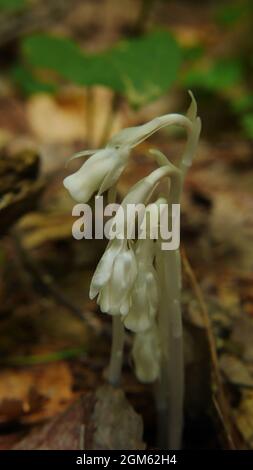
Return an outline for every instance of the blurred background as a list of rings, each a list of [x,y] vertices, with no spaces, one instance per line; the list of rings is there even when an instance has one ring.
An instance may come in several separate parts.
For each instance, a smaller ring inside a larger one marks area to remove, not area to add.
[[[253,8],[251,0],[179,0],[175,2],[165,0],[0,0],[0,302],[0,448],[54,448],[61,445],[53,440],[59,425],[58,417],[83,393],[88,421],[92,412],[94,392],[102,382],[110,351],[110,318],[100,313],[95,303],[88,299],[89,281],[105,246],[102,240],[74,240],[71,235],[73,202],[62,185],[62,179],[80,165],[73,162],[65,169],[66,160],[77,150],[102,147],[112,135],[124,127],[141,124],[158,115],[174,112],[185,113],[190,102],[188,90],[192,90],[197,100],[203,128],[197,156],[187,177],[182,205],[182,241],[184,276],[183,303],[185,331],[186,386],[184,448],[253,448],[253,289],[252,285],[253,181],[253,44],[252,40]],[[156,167],[147,152],[152,145],[161,149],[171,161],[176,161],[184,146],[185,136],[177,129],[164,129],[134,150],[130,163],[119,183],[119,198],[123,197],[129,186]],[[131,404],[144,420],[144,439],[150,448],[155,446],[155,422],[152,387],[139,384],[134,376],[130,354],[131,338],[129,334],[125,357],[123,387]],[[52,428],[43,440],[34,440],[35,433],[45,423]],[[77,438],[70,432],[66,448],[78,448]],[[216,402],[213,398],[214,387],[223,389]],[[115,448],[113,432],[110,445]],[[75,421],[77,415],[64,419]]]

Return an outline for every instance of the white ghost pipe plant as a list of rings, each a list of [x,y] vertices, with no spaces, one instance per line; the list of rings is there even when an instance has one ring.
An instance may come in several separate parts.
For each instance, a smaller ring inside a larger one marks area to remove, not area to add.
[[[64,179],[63,183],[65,187],[70,193],[74,200],[84,203],[88,201],[94,193],[100,195],[107,190],[113,187],[116,183],[127,164],[129,154],[132,149],[161,128],[171,125],[181,126],[187,130],[189,146],[191,150],[196,118],[189,112],[194,106],[193,104],[188,112],[189,118],[178,114],[170,114],[158,117],[143,125],[122,130],[112,138],[104,149],[82,151],[74,155],[70,160],[89,156],[88,160],[83,164],[79,170]]]
[[[158,384],[157,405],[160,424],[162,430],[160,442],[163,446],[166,437],[169,448],[175,449],[180,447],[182,428],[184,382],[183,377],[183,351],[182,324],[180,300],[181,284],[181,267],[179,250],[162,251],[160,238],[156,242],[150,238],[135,240],[127,239],[126,234],[125,219],[121,214],[126,212],[127,204],[144,203],[147,211],[151,211],[149,229],[152,233],[152,207],[164,203],[164,198],[150,204],[153,192],[163,179],[168,179],[166,202],[170,205],[179,203],[184,178],[195,154],[201,127],[200,119],[197,115],[197,105],[193,96],[190,92],[192,101],[186,116],[178,114],[169,114],[156,118],[141,126],[124,129],[113,137],[104,149],[80,152],[71,158],[77,158],[90,156],[78,171],[64,179],[64,185],[76,201],[86,203],[94,193],[99,195],[106,191],[113,192],[120,176],[126,166],[131,149],[162,128],[171,125],[181,126],[186,130],[187,140],[185,149],[178,167],[173,166],[159,150],[151,150],[159,167],[132,187],[120,206],[122,210],[117,212],[112,222],[117,228],[114,239],[110,241],[95,271],[90,288],[90,298],[96,297],[102,311],[111,314],[113,318],[112,347],[108,378],[113,385],[118,385],[120,381],[122,364],[124,340],[124,326],[134,333],[133,352],[136,375],[142,382],[152,382],[156,380]],[[135,218],[132,218],[132,231],[135,231]]]

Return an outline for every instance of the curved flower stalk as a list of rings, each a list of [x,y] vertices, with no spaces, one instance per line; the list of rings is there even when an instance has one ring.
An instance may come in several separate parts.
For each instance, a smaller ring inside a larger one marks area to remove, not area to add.
[[[200,129],[200,122],[196,115],[196,101],[191,93],[192,102],[186,116],[178,114],[169,114],[158,117],[143,125],[124,129],[115,135],[108,143],[104,149],[82,151],[74,155],[70,160],[82,157],[91,156],[75,173],[66,177],[63,182],[65,187],[76,202],[88,202],[91,197],[94,193],[100,195],[115,185],[126,166],[131,149],[135,147],[154,133],[164,127],[172,125],[180,126],[186,129],[188,136],[187,146],[182,161],[182,167],[189,166],[195,151],[196,146]]]
[[[189,92],[190,96],[192,100],[189,108],[186,115],[192,124],[191,131],[189,134],[185,149],[181,159],[179,167],[180,167],[182,178],[182,182],[187,172],[191,166],[194,157],[196,153],[198,143],[201,130],[201,119],[197,115],[197,104],[192,92]]]

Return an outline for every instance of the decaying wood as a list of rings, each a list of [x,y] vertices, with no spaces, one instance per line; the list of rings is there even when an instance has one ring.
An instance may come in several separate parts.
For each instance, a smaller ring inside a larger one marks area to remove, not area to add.
[[[38,200],[41,195],[44,185],[41,180],[37,180],[39,172],[39,157],[37,153],[29,150],[21,152],[15,155],[10,155],[6,152],[2,151],[0,158],[0,236],[6,233],[12,224],[22,215],[35,207]]]

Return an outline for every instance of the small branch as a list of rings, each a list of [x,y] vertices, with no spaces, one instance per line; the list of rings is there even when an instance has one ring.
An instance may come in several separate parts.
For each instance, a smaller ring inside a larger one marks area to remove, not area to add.
[[[182,252],[182,258],[184,270],[188,277],[195,295],[200,307],[209,345],[213,379],[214,384],[213,391],[213,399],[214,405],[220,417],[224,427],[230,449],[236,449],[236,448],[231,431],[231,420],[226,400],[225,398],[223,385],[220,373],[218,360],[212,328],[206,305],[198,282],[184,250]]]

